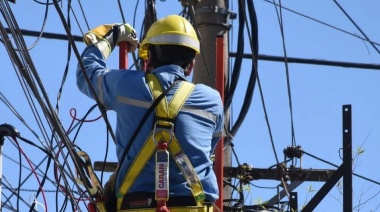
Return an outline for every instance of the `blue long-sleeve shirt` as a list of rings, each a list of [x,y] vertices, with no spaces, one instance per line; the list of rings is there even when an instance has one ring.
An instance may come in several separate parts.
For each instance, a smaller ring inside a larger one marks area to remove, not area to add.
[[[124,161],[120,161],[126,147],[142,118],[153,101],[152,95],[146,81],[145,72],[129,70],[107,69],[105,61],[100,51],[92,45],[85,49],[82,55],[82,62],[100,101],[106,109],[115,111],[117,115],[117,121],[115,133],[116,137],[116,151],[118,159],[121,164],[119,174],[116,180],[116,192],[121,185],[123,178],[131,164],[149,135],[153,128],[155,112],[150,115],[136,137]],[[222,135],[223,123],[223,107],[219,93],[215,90],[203,84],[197,84],[177,116],[174,125],[174,133],[184,152],[188,157],[200,179],[208,201],[215,201],[218,197],[218,188],[210,157],[217,143]],[[171,196],[192,196],[190,189],[187,185],[186,181],[172,157],[169,162],[169,192]],[[182,68],[175,65],[167,65],[155,69],[151,73],[156,75],[164,91],[167,88],[177,80],[185,80],[185,76]],[[155,188],[154,175],[155,160],[153,156],[147,164],[129,191],[134,192],[139,191],[154,192]],[[77,71],[77,85],[81,92],[94,99],[94,97],[79,65]],[[166,97],[170,101],[178,86],[170,90]]]

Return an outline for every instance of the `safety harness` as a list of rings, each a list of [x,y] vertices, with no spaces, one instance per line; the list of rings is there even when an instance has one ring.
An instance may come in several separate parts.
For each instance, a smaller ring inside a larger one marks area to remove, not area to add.
[[[194,84],[184,81],[178,85],[179,87],[168,104],[166,96],[159,102],[155,110],[156,116],[156,121],[153,129],[146,141],[127,172],[121,185],[118,192],[116,193],[117,199],[117,212],[130,211],[153,211],[160,210],[165,211],[166,203],[169,198],[169,153],[171,154],[182,173],[188,184],[194,197],[197,206],[181,207],[169,208],[173,211],[213,211],[207,207],[203,206],[205,199],[204,191],[200,180],[187,156],[183,151],[177,139],[174,134],[174,120],[195,86]],[[157,202],[157,209],[135,209],[121,210],[122,203],[125,196],[147,163],[154,153],[156,158],[155,171],[155,198]],[[151,74],[146,74],[147,80],[154,99],[157,99],[163,91],[159,82],[155,75]]]

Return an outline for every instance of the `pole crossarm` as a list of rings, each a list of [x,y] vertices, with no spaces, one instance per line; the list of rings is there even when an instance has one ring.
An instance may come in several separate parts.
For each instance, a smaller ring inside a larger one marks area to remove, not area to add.
[[[281,180],[282,176],[291,181],[315,181],[319,182],[323,181],[324,182],[328,180],[335,172],[335,170],[327,169],[301,169],[297,168],[293,169],[288,169],[284,172],[280,169],[273,169],[253,168],[249,168],[245,169],[241,167],[224,167],[224,177],[229,178],[239,178],[239,179],[243,178],[248,181],[255,180],[263,179],[274,180]]]

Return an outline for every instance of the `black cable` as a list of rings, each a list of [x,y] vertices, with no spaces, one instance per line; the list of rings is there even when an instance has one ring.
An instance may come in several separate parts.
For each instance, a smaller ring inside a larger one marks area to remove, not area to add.
[[[44,13],[44,18],[42,26],[40,30],[40,34],[36,40],[36,41],[31,45],[32,46],[27,49],[30,50],[34,48],[40,40],[44,31],[45,26],[46,24],[48,13],[48,8],[49,6],[50,5],[46,4],[45,15]],[[47,0],[47,3],[50,1],[48,0]]]
[[[29,55],[28,56],[28,51],[22,51],[24,58],[18,58],[15,53],[12,58],[16,61],[20,71],[24,71],[22,73],[24,77],[23,80],[27,80],[29,85],[31,88],[35,96],[40,102],[41,106],[45,113],[45,116],[48,116],[52,122],[55,122],[54,118],[54,114],[49,114],[48,109],[41,100],[36,86],[31,78],[31,73],[25,72],[28,71],[32,71],[35,78],[37,79],[41,89],[43,90],[43,88],[39,79],[36,71],[34,68],[33,64]],[[14,36],[16,43],[17,44],[19,48],[17,49],[25,49],[26,47],[23,39],[19,36]],[[12,25],[11,29],[18,29],[17,24],[16,22],[13,22],[13,25],[9,24],[11,27]],[[11,45],[7,48],[10,53],[10,54],[15,52],[10,51],[14,49]],[[11,23],[13,17],[9,17],[7,22]],[[45,95],[45,102],[47,98],[46,93],[46,92],[42,91]],[[23,65],[23,62],[27,63],[29,65],[25,66]],[[20,34],[12,33],[14,35],[18,35]],[[67,182],[65,179],[65,183],[67,184]],[[21,61],[21,59],[23,59],[23,61]],[[24,67],[28,67],[24,69]],[[41,123],[43,122],[39,122],[37,123]],[[4,11],[6,10],[1,10]],[[12,15],[11,13],[10,16]]]
[[[287,59],[287,53],[285,41],[285,37],[283,19],[281,3],[281,0],[279,0],[280,9],[278,10],[276,5],[275,7],[277,16],[280,28],[281,35],[282,41],[283,52],[285,61],[284,66],[285,64],[286,78],[287,87],[288,101],[290,113],[291,129],[291,135],[292,145],[294,146],[298,145],[296,143],[294,126],[293,115],[292,98],[291,93],[290,82],[289,69]]]
[[[44,89],[41,81],[38,76],[38,74],[29,55],[28,51],[21,51],[23,57],[19,58],[15,53],[10,50],[13,50],[12,44],[6,47],[12,57],[17,63],[19,70],[23,75],[23,80],[26,80],[37,100],[39,101],[41,108],[44,112],[45,116],[49,121],[52,125],[56,125],[54,129],[58,130],[57,133],[62,137],[60,138],[65,139],[64,135],[62,133],[60,126],[59,121],[56,116],[52,111],[52,108],[48,100],[48,97]],[[26,49],[25,43],[22,37],[18,36],[19,34],[13,32],[15,42],[19,49]],[[10,15],[8,23],[13,23],[13,25],[9,24],[11,27],[11,29],[18,29],[17,22],[13,21],[14,18],[10,12]],[[37,83],[44,97],[43,101],[36,86],[36,83],[31,79],[32,75],[37,81]],[[69,182],[64,177],[66,185]],[[24,63],[28,65],[24,66]],[[44,105],[46,101],[47,105]]]
[[[280,164],[285,163],[285,164],[292,160],[292,158],[290,158],[282,162],[278,163],[275,164],[268,167],[268,169],[271,169],[276,167]]]
[[[108,156],[109,146],[109,134],[107,131],[106,146],[105,153],[104,157],[103,164],[101,171],[100,183],[102,186],[103,182],[103,177],[106,164]]]
[[[240,165],[240,161],[239,163],[238,155],[236,153],[236,151],[235,151],[233,142],[232,141],[228,143],[231,148],[231,150],[233,154],[235,157],[236,162],[239,167]]]
[[[78,0],[78,3],[80,7],[82,14],[83,17],[85,21],[87,28],[87,30],[90,30],[90,28],[86,17],[84,11],[80,0]]]
[[[330,24],[326,23],[311,17],[295,11],[281,5],[281,6],[275,3],[268,0],[264,0],[264,1],[269,3],[274,4],[277,6],[281,7],[281,8],[291,12],[298,15],[316,22],[342,32],[360,39],[364,41],[366,41],[374,44],[375,45],[380,46],[380,43],[375,42],[362,37],[358,35],[347,31],[339,28]]]
[[[91,87],[91,82],[88,76],[85,72],[85,68],[78,50],[72,36],[71,32],[66,23],[62,11],[61,11],[59,6],[57,0],[53,0],[57,11],[60,17],[62,23],[68,36],[71,45],[76,56],[78,60],[78,65],[82,71],[86,81],[90,86],[89,86],[91,91],[94,96],[100,111],[101,111],[104,120],[107,126],[107,128],[110,133],[113,140],[115,141],[115,136],[113,132],[112,128],[108,120],[108,118],[105,110],[101,105],[101,103],[99,99],[96,94],[95,90],[92,85]]]
[[[302,151],[304,154],[309,156],[313,158],[318,160],[335,167],[338,168],[339,166],[332,163],[328,161],[313,155],[309,153],[304,151],[303,149]],[[360,178],[364,180],[366,180],[375,184],[380,185],[380,182],[373,180],[358,174],[354,173],[353,174],[353,175]]]
[[[60,98],[62,93],[63,87],[65,83],[67,76],[69,67],[69,63],[71,56],[71,47],[69,43],[68,44],[68,57],[65,69],[64,74],[62,78],[61,86],[60,87],[57,95],[56,110],[57,115],[59,112],[59,106]],[[41,182],[41,186],[38,191],[36,195],[36,197],[38,197],[45,182],[46,181],[48,168],[51,162],[51,158],[49,158],[47,162],[47,167],[45,173],[45,178],[44,176]],[[71,5],[71,0],[68,0],[67,15],[67,20],[69,28],[71,29],[70,13]],[[35,203],[34,201],[32,205],[30,208],[29,212],[30,212],[34,209],[35,205]],[[51,142],[53,140],[53,136],[52,134],[52,138]],[[49,2],[49,1],[50,0],[46,1]]]
[[[138,65],[140,62],[139,56],[138,58],[135,53],[136,52],[132,52],[132,57],[134,62],[133,64],[136,68],[137,69],[138,69]],[[135,23],[136,17],[137,7],[139,3],[139,0],[137,0],[135,9],[134,13],[133,22],[133,27],[135,27]],[[132,67],[131,65],[130,70]]]
[[[84,35],[84,33],[79,23],[79,21],[71,5],[71,1],[72,0],[68,1],[68,6],[67,4],[68,12],[68,18],[69,20],[70,10],[72,11],[72,15],[73,15],[75,20],[82,35]],[[86,22],[86,18],[84,16],[84,18]],[[71,26],[70,27],[71,29]]]
[[[250,182],[250,186],[251,185],[254,187],[262,189],[276,189],[277,187],[278,186],[273,187],[261,186],[256,185]]]
[[[265,120],[267,125],[269,135],[272,148],[272,150],[274,153],[275,158],[277,165],[279,162],[276,149],[275,148],[273,137],[269,121],[268,115],[265,104],[265,101],[261,84],[257,68],[257,66],[254,66],[254,62],[252,62],[253,68],[253,72],[254,70],[257,80],[258,86],[261,99],[261,102],[264,113]],[[257,42],[253,44],[250,34],[248,34],[250,39],[251,49],[254,49],[253,45],[254,47],[258,49],[258,43],[259,42]],[[258,50],[256,51],[256,55],[254,54],[255,52],[252,53],[252,61],[257,61],[258,56],[257,54]],[[251,7],[254,5],[250,5],[254,3],[250,3],[249,5],[250,10],[254,12],[254,8]]]
[[[131,26],[135,27],[136,16],[137,12],[138,5],[140,0],[137,0],[134,10],[133,21],[133,25]]]
[[[48,170],[51,158],[52,157],[49,152],[33,143],[33,142],[27,139],[20,136],[16,137],[26,143],[31,145],[39,149],[47,155],[40,163],[41,164],[35,165],[33,162],[32,165],[33,165],[37,168],[34,169],[39,169],[45,159],[48,158],[50,159],[47,164],[45,172],[43,176],[43,179],[40,186],[37,194],[36,196],[37,198],[41,188],[42,188],[47,177],[47,170]],[[23,181],[20,185],[20,187],[26,183],[27,179],[33,175],[33,172],[32,172],[26,177],[25,177]],[[12,194],[2,203],[5,204],[6,204],[14,194]],[[18,150],[19,146],[16,145],[15,142],[11,142]],[[53,181],[52,181],[49,179],[52,184],[54,184]],[[14,161],[14,162],[18,163],[15,161]],[[20,164],[21,166],[23,165],[21,164]],[[25,165],[24,168],[26,168]],[[11,158],[10,160],[12,160]],[[18,142],[17,143],[18,145]]]
[[[127,23],[126,22],[124,15],[124,14],[120,0],[117,0],[119,9],[123,22],[123,23]]]
[[[54,159],[54,155],[51,153],[47,152],[47,158],[48,158],[46,167],[45,171],[44,176],[42,179],[41,183],[36,194],[36,198],[37,198],[42,190],[43,187],[47,178],[47,174],[50,166],[51,160]],[[33,202],[30,208],[29,212],[33,212],[31,211],[34,210],[35,204],[35,202]],[[54,137],[53,133],[51,136],[50,145],[51,147],[53,142]],[[53,153],[53,148],[52,151]]]
[[[224,180],[223,179],[223,184],[225,184],[231,187],[232,189],[230,193],[230,197],[232,197],[234,194],[234,192],[237,192],[239,195],[240,198],[240,192],[243,192],[236,186],[240,184],[238,182],[237,185],[235,185],[228,181]],[[244,205],[244,202],[241,202],[241,198],[237,199],[226,199],[222,201],[225,202],[236,202],[238,203],[234,205],[235,209],[236,207],[240,208],[242,208],[240,207]]]
[[[22,187],[23,186],[25,182],[26,184],[26,181],[29,177],[33,175],[32,170],[31,168],[24,165],[23,168],[26,169],[31,172],[24,180],[22,183]],[[13,162],[19,164],[16,160],[4,153],[3,152],[3,156]],[[38,165],[32,164],[41,172],[42,172],[39,168],[43,163],[46,158],[46,156],[43,160],[42,159]],[[41,177],[42,177],[45,175],[41,173],[35,173]],[[55,187],[55,181],[49,179],[49,180]],[[5,200],[7,201],[3,201],[3,203],[4,203],[9,200]]]
[[[94,110],[97,105],[98,104],[96,104],[91,107],[90,108],[79,122],[73,127],[72,128],[69,132],[69,133],[73,131],[77,126],[79,126],[72,140],[72,141],[74,144],[79,133],[82,126],[83,126],[84,122],[89,114]]]
[[[3,176],[2,181],[2,185],[0,186],[3,186],[13,194],[11,195],[15,195],[17,196],[16,190],[13,188],[11,186],[9,182],[6,177],[7,176]],[[2,210],[4,208],[11,209],[16,212],[20,212],[17,210],[13,208],[15,207],[13,207],[11,202],[9,202],[10,206],[6,205],[8,203],[6,202],[2,202],[1,205]],[[26,201],[20,196],[19,195],[20,200],[27,206],[30,206],[30,204]],[[6,182],[7,184],[3,183]],[[4,195],[4,193],[1,194]],[[37,212],[36,210],[35,212]]]
[[[49,3],[49,0],[47,0],[47,3],[44,3],[37,0],[32,0],[35,2],[39,4],[46,5],[53,5],[53,3]],[[61,0],[58,0],[58,2],[61,2]]]
[[[34,136],[42,143],[42,142],[36,132],[32,130],[32,129],[26,122],[13,106],[8,100],[2,93],[1,91],[0,94],[0,99],[11,111],[24,125],[25,126],[29,129]]]
[[[239,0],[238,6],[239,22],[237,40],[236,56],[233,69],[232,68],[231,82],[229,86],[228,86],[226,90],[226,94],[224,98],[224,111],[226,112],[229,108],[231,104],[233,96],[235,92],[239,79],[242,61],[243,61],[244,45],[244,32],[245,20],[244,16],[245,10],[245,0]]]
[[[74,206],[75,206],[79,207],[76,201],[72,197],[72,193],[70,193],[63,196],[66,198],[64,198],[60,211],[66,211],[67,206],[69,201],[72,203],[71,205],[73,209],[72,211],[76,211],[74,210]],[[64,162],[62,165],[63,168],[68,162],[68,157],[71,155],[69,154],[63,157],[64,161]],[[57,204],[55,205],[58,205],[58,199],[59,189],[59,185],[57,186],[56,195],[56,200]],[[72,190],[68,185],[65,185],[64,190],[66,192],[68,192]],[[63,175],[62,173],[58,178],[59,178],[57,182],[57,183],[60,182],[61,179]],[[57,165],[58,164],[54,164],[54,169],[56,169]],[[67,146],[63,146],[64,149]],[[62,150],[57,150],[60,151]],[[70,196],[71,198],[68,197]],[[63,152],[62,155],[63,156]],[[58,211],[57,209],[56,211]]]
[[[252,39],[252,37],[249,39],[252,51],[252,68],[251,73],[247,87],[246,93],[241,110],[236,121],[235,122],[232,127],[231,132],[232,135],[235,135],[243,122],[245,118],[250,107],[253,95],[255,84],[258,77],[257,71],[257,67],[258,43],[258,31],[257,18],[255,10],[253,3],[253,1],[249,0],[247,5],[248,9],[249,17],[251,21],[251,25],[252,35],[255,39]],[[247,24],[247,19],[246,22]]]
[[[351,22],[362,34],[367,40],[370,40],[367,36],[361,29],[354,21],[349,15],[341,6],[336,0],[333,1],[336,3],[336,4],[346,16]],[[380,50],[371,42],[370,43],[376,51],[380,54]]]
[[[235,92],[239,79],[241,68],[243,58],[244,48],[244,32],[245,20],[244,16],[245,8],[245,0],[239,0],[238,5],[238,11],[239,23],[238,27],[237,44],[236,56],[232,73],[231,78],[231,82],[229,86],[227,86],[227,87],[224,100],[224,112],[226,112],[229,108],[232,102],[233,96]]]
[[[68,74],[69,67],[71,56],[71,46],[69,42],[66,44],[68,45],[67,48],[68,48],[66,65],[64,71],[64,73],[62,77],[61,85],[59,88],[57,95],[56,109],[56,113],[59,114],[59,104],[64,85]],[[71,4],[71,0],[68,0],[68,4],[67,17],[67,23],[70,30],[71,30],[70,12]]]
[[[37,148],[47,155],[47,156],[52,157],[53,157],[48,151],[36,145],[36,144],[29,140],[25,138],[20,136],[21,137],[16,137],[19,139],[23,141],[28,144]]]
[[[78,60],[78,64],[80,68],[81,68],[83,72],[85,69],[83,64],[79,53],[77,49],[72,35],[71,34],[70,30],[67,25],[65,21],[62,13],[59,7],[59,5],[55,4],[57,10],[60,16],[62,22],[64,26],[69,39],[70,43],[73,48],[75,54]],[[106,114],[105,116],[105,111],[101,106],[101,104],[99,100],[96,96],[96,93],[93,87],[91,85],[90,88],[96,98],[95,99],[98,104],[100,110],[106,122],[106,124],[111,132],[110,132],[112,136],[113,140],[115,138],[114,134],[113,134],[111,126],[110,127]],[[90,83],[90,81],[88,78],[87,74],[84,74],[85,78],[88,83]],[[55,3],[57,3],[57,0],[54,0]]]

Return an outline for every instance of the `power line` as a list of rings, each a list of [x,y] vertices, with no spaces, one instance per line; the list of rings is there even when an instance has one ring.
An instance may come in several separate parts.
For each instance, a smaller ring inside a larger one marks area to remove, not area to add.
[[[295,63],[315,65],[336,66],[349,68],[368,69],[380,70],[380,64],[358,63],[353,62],[337,61],[318,59],[311,59],[292,57],[287,57],[286,60],[289,63]],[[49,39],[63,40],[67,41],[69,37],[65,34],[52,33],[48,32],[43,32],[41,37]],[[285,62],[285,58],[281,56],[268,55],[258,54],[258,58],[259,60],[279,62]],[[20,29],[21,33],[26,36],[31,36],[36,37],[40,36],[40,31],[35,31],[23,29]],[[77,42],[83,42],[82,36],[77,35],[73,35],[73,40]],[[252,54],[244,53],[243,56],[244,59],[252,59]],[[229,55],[231,57],[236,57],[238,53],[234,52],[230,52]],[[10,34],[10,29],[5,27],[6,32]]]
[[[42,35],[40,31],[35,31],[23,29],[20,29],[21,34],[25,36],[39,37],[40,36],[43,38],[52,39],[63,40],[67,41],[68,39],[68,38],[67,34],[63,34],[44,32],[43,31]],[[73,40],[79,42],[83,42],[83,36],[73,35]],[[5,28],[6,32],[10,35],[11,31],[9,28]]]
[[[359,63],[351,62],[339,61],[335,61],[319,59],[311,59],[301,58],[291,57],[287,57],[286,59],[288,63],[293,63],[306,64],[315,65],[336,66],[349,68],[368,69],[380,70],[380,64]],[[259,60],[269,61],[276,62],[285,62],[285,58],[281,56],[265,55],[259,54],[258,57]],[[252,54],[245,53],[243,56],[244,59],[250,59],[252,58]],[[235,57],[237,54],[234,52],[230,52],[229,55],[231,57]]]

